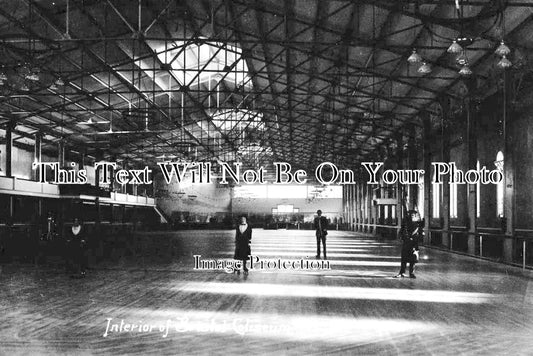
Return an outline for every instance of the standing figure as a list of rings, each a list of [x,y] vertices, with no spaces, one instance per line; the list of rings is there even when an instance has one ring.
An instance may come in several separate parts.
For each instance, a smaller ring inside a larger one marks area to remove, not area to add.
[[[401,260],[401,268],[399,274],[394,278],[403,278],[406,270],[407,263],[409,263],[409,278],[416,278],[414,271],[414,267],[418,259],[419,249],[418,242],[420,234],[420,228],[419,223],[420,219],[418,213],[413,210],[407,212],[406,219],[400,231],[400,236],[402,241]]]
[[[47,241],[51,241],[56,239],[57,237],[57,232],[55,219],[53,211],[49,211],[47,215],[46,227],[46,231],[41,237],[42,240]]]
[[[85,241],[84,234],[85,232],[78,218],[75,218],[72,227],[67,232],[68,237],[67,240],[69,247],[69,254],[68,259],[70,272],[73,272],[72,277],[84,277],[86,272],[87,264],[87,259],[85,255],[86,239]]]
[[[248,269],[246,265],[246,261],[251,253],[250,245],[252,237],[252,228],[248,225],[246,216],[242,216],[240,219],[240,222],[236,229],[235,244],[235,252],[234,259],[237,260],[242,261],[244,274],[248,274]],[[240,270],[237,270],[237,273],[240,273]]]
[[[328,219],[324,216],[322,216],[322,211],[318,209],[317,213],[317,217],[315,217],[313,226],[316,231],[317,251],[316,259],[320,259],[320,244],[322,241],[324,255],[324,259],[327,259],[326,252],[326,240],[328,224]]]

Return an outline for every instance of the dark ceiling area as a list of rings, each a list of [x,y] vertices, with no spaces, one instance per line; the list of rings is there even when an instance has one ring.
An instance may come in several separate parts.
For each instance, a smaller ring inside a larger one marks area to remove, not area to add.
[[[533,1],[445,0],[416,1],[412,0],[249,0],[0,0],[0,117],[3,137],[7,126],[12,126],[15,145],[32,147],[36,134],[42,137],[43,149],[53,153],[61,143],[71,151],[99,159],[123,160],[132,166],[150,164],[163,160],[241,161],[250,166],[268,165],[276,161],[285,161],[304,169],[316,166],[317,162],[330,161],[349,167],[364,160],[375,159],[391,148],[396,134],[418,135],[422,115],[439,115],[439,99],[446,97],[459,102],[464,98],[463,83],[474,77],[486,96],[498,90],[498,80],[508,71],[530,73],[533,44]]]

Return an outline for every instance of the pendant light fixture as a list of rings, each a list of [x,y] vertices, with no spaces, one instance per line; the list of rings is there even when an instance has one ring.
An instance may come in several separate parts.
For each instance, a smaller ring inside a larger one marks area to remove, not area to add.
[[[408,58],[407,61],[412,64],[414,64],[422,62],[422,58],[417,52],[414,48],[411,54]]]
[[[469,61],[467,55],[466,57],[466,52],[463,50],[461,54],[456,58],[456,63],[461,66],[467,65]]]
[[[503,40],[502,40],[499,45],[495,51],[495,55],[496,54],[503,57],[503,56],[507,56],[510,52],[510,50]]]
[[[512,67],[512,63],[507,57],[510,53],[511,52],[510,48],[506,45],[504,41],[505,31],[505,16],[503,16],[502,23],[502,39],[500,43],[496,49],[495,52],[496,55],[501,57],[497,64],[497,67],[502,69],[506,69]]]
[[[459,35],[455,38],[452,41],[446,52],[457,56],[454,61],[460,69],[459,74],[463,76],[468,76],[472,74],[472,71],[469,64],[469,60],[466,51],[468,46],[472,45],[476,38],[476,36],[467,33],[463,27],[467,20],[463,15],[463,8],[460,0],[455,0],[455,7],[457,14],[457,19],[459,23]],[[501,12],[502,20],[502,26],[501,28],[502,38],[494,52],[500,58],[497,64],[497,67],[504,69],[511,67],[513,63],[507,58],[511,51],[503,39],[505,31],[505,14]]]
[[[416,48],[413,48],[412,52],[408,58],[407,57],[407,61],[411,64],[418,64],[423,62],[423,59],[421,55],[419,54],[418,53]],[[413,38],[415,38],[416,37],[415,32],[415,21],[413,18]]]
[[[418,68],[417,72],[423,74],[428,74],[432,72],[432,69],[430,65],[425,62],[423,62],[421,66]]]
[[[508,68],[512,66],[512,62],[508,59],[507,59],[506,55],[503,55],[499,62],[497,64],[498,67],[504,69]]]
[[[447,50],[448,53],[454,54],[458,54],[462,52],[463,51],[463,47],[459,44],[458,44],[456,40],[453,40],[452,43]]]
[[[460,75],[464,76],[468,76],[472,74],[472,71],[469,66],[467,62],[465,65],[463,65],[459,72]]]

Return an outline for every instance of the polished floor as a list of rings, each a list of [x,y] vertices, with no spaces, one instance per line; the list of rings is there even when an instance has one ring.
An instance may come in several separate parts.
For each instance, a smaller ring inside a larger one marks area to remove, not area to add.
[[[280,269],[275,267],[275,261],[314,260],[316,246],[312,231],[257,230],[252,239],[252,253],[263,261],[272,260],[269,266],[257,264],[248,276],[214,269],[194,269],[195,255],[205,261],[232,258],[234,237],[231,231],[196,231],[148,233],[136,237],[136,245],[128,248],[136,257],[122,257],[124,250],[109,251],[110,261],[93,266],[85,279],[71,279],[58,268],[11,264],[2,266],[0,277],[0,355],[27,354],[74,355],[97,354],[175,355],[208,354],[257,354],[440,355],[533,355],[533,285],[531,272],[511,267],[430,249],[421,249],[421,262],[416,269],[417,279],[393,279],[399,268],[399,246],[396,242],[374,240],[369,236],[347,232],[330,232],[327,244],[330,269],[314,270]]]

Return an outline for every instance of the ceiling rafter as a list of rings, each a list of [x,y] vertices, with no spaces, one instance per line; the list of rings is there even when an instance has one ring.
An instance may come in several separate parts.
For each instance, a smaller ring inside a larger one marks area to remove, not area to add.
[[[135,93],[146,102],[146,104],[160,112],[164,117],[167,114],[155,103],[150,101],[150,98],[132,83],[128,81],[122,76],[118,74],[97,54],[93,50],[82,45],[82,50],[94,60],[102,66],[118,80]],[[45,10],[33,3],[33,6],[39,14],[41,18],[46,19],[47,24],[59,33],[65,33],[61,30],[61,25],[56,23],[49,15],[45,14]],[[200,146],[202,144],[194,135],[189,133],[189,135],[193,141],[197,142]],[[71,31],[70,32],[70,37],[77,37]],[[30,0],[22,0],[29,5]],[[164,140],[167,144],[171,145],[170,141]]]
[[[389,80],[394,81],[407,86],[414,86],[411,82],[390,76],[390,74],[382,73],[374,69],[371,69],[358,66],[348,62],[343,62],[342,64],[355,71],[359,71],[379,77],[385,78]],[[328,44],[330,45],[321,51],[313,53],[309,53],[309,51],[290,44],[290,42],[276,41],[284,46],[307,56],[312,55],[319,57],[321,59],[333,62],[336,59],[333,57],[329,57],[324,54],[319,54],[326,52],[329,47],[334,47],[338,45],[337,42]],[[258,41],[263,40],[256,34],[240,30],[248,37],[254,37]],[[419,87],[419,89],[432,93],[437,92],[433,89],[423,87]],[[303,23],[312,28],[313,24],[305,23]],[[399,55],[401,52],[395,51],[394,55]],[[298,63],[298,65],[303,64],[310,59],[306,59],[303,63]],[[334,33],[340,37],[343,35],[336,32]],[[280,68],[285,64],[279,63]],[[321,26],[317,26],[317,30],[321,28]],[[231,29],[238,31],[235,27]],[[450,67],[447,69],[455,69]],[[403,58],[402,56],[397,59]],[[260,9],[256,11],[260,11]]]
[[[389,52],[400,57],[401,58],[405,58],[405,53],[396,49],[392,48],[385,44],[380,44],[373,40],[369,40],[361,36],[352,36],[349,44],[355,46],[362,44],[369,47]],[[335,36],[340,40],[342,37],[343,33],[339,30],[334,29],[326,27],[323,25],[317,24],[316,26],[321,30],[329,33]],[[428,61],[430,63],[435,67],[439,67],[453,71],[456,69],[445,63],[439,63]],[[283,16],[283,14],[270,8],[266,8],[262,10],[269,14],[279,16]],[[299,24],[309,26],[314,24],[302,19],[294,18],[292,20]],[[243,0],[234,0],[238,2]],[[290,44],[284,44],[287,46]]]
[[[384,154],[376,147],[393,144],[390,140],[394,132],[411,135],[403,129],[406,125],[416,124],[418,115],[439,112],[430,104],[442,95],[461,100],[456,88],[461,79],[446,53],[447,46],[429,39],[429,26],[449,37],[458,32],[457,19],[441,20],[436,16],[447,18],[456,3],[447,0],[363,1],[308,0],[304,8],[301,1],[231,0],[142,0],[127,8],[126,2],[106,1],[72,2],[70,18],[80,24],[71,28],[66,36],[64,8],[30,0],[24,0],[21,4],[32,5],[32,17],[23,7],[14,12],[10,6],[0,9],[0,28],[31,36],[27,29],[52,35],[48,51],[39,51],[38,58],[43,70],[66,80],[65,90],[51,91],[43,87],[36,91],[0,96],[0,103],[6,103],[4,111],[17,118],[22,134],[14,140],[30,141],[34,129],[59,140],[68,132],[70,142],[78,142],[93,151],[105,148],[109,156],[157,159],[158,155],[171,153],[177,132],[182,128],[199,149],[195,158],[208,159],[216,155],[238,159],[246,144],[260,144],[269,149],[255,156],[262,163],[284,160],[305,169],[324,159],[335,159],[336,163],[350,166],[358,161]],[[96,136],[101,127],[77,125],[88,118],[113,119],[113,128],[138,130],[139,121],[122,115],[127,108],[150,110],[154,132],[141,135]],[[494,75],[488,67],[496,33],[488,32],[481,40],[468,47],[473,56],[476,76],[484,80]],[[524,16],[532,7],[521,9],[516,1],[508,1],[506,41],[513,45],[522,29],[527,29],[533,18]],[[192,69],[161,61],[159,43],[173,43],[171,59],[180,62],[193,49],[209,48],[208,55]],[[433,60],[435,74],[422,76],[407,69],[406,59],[414,45]],[[221,71],[211,63],[233,46],[238,58]],[[470,0],[466,17],[488,12],[487,1]],[[213,113],[230,109],[233,113],[215,124]],[[480,21],[469,29],[477,33],[485,29],[492,21]],[[0,40],[0,45],[11,51],[15,46],[7,40]],[[259,116],[265,131],[253,132]],[[526,39],[518,46],[512,45],[512,49],[528,48],[530,41]],[[194,82],[191,86],[178,80],[181,74]],[[183,125],[178,123],[181,109],[185,112]],[[417,11],[412,10],[418,4],[428,5]],[[208,83],[205,78],[216,75],[217,79]],[[217,107],[210,104],[217,95]]]

